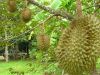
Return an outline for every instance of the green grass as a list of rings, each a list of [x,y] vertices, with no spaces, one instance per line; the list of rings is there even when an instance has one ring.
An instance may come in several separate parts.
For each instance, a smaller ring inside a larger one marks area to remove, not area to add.
[[[1,62],[0,63],[0,75],[11,75],[9,71],[9,68],[13,68],[18,70],[22,70],[25,71],[25,70],[27,66],[26,66],[28,62],[29,64],[29,61],[11,61],[7,63],[3,61]]]
[[[24,72],[25,74],[26,75],[43,75],[44,71],[51,72],[52,72],[56,71],[57,67],[57,64],[53,63],[45,64],[46,63],[41,63],[37,61],[34,62],[30,61],[21,60],[19,61],[11,61],[7,63],[3,61],[1,62],[0,60],[0,75],[17,75],[15,74],[11,74],[9,70],[9,68],[13,68],[14,70],[15,71],[20,72]],[[32,71],[30,70],[33,69]],[[30,65],[31,63],[31,67]],[[59,71],[57,72],[59,73]],[[47,66],[48,66],[48,67],[47,68]],[[60,74],[58,74],[58,75],[59,75]]]
[[[32,61],[28,60],[30,61],[26,60],[21,60],[17,61],[11,61],[7,63],[4,61],[0,61],[0,75],[17,75],[15,74],[11,74],[9,70],[9,68],[13,68],[15,71],[20,72],[25,72],[25,75],[43,75],[44,71],[52,72],[56,72],[56,75],[60,75],[61,73],[61,71],[57,68],[57,64],[55,63],[51,63],[47,64],[45,63],[41,63],[38,61]],[[100,59],[98,60],[97,69],[100,69]],[[31,70],[32,69],[34,70]]]
[[[97,69],[100,69],[100,57],[97,62],[97,66],[96,64]]]

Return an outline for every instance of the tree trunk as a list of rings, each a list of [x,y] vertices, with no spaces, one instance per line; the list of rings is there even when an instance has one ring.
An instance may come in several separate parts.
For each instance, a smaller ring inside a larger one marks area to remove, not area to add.
[[[7,63],[8,61],[8,45],[6,43],[5,50],[5,59]]]
[[[5,61],[8,62],[8,44],[7,43],[9,42],[6,41],[5,45]],[[6,39],[7,40],[7,26],[5,26],[5,41]]]

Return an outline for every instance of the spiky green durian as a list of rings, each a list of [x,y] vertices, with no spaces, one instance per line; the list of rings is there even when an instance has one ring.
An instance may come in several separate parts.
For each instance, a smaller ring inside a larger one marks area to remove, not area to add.
[[[16,5],[16,1],[14,0],[8,0],[7,4],[8,2],[8,8],[9,12],[15,12],[17,8]]]
[[[21,17],[24,22],[26,23],[30,21],[31,19],[32,13],[31,15],[31,10],[28,8],[24,8],[21,13]]]
[[[50,45],[50,37],[47,35],[43,33],[42,33],[38,35],[37,34],[36,40],[37,38],[37,45],[38,49],[43,50],[44,50],[44,51],[48,49]]]
[[[79,18],[75,18],[71,23],[69,27],[64,30],[60,38],[57,48],[55,49],[55,53],[59,63],[59,66],[64,69],[64,71],[70,75],[82,75],[84,71],[85,72],[91,72],[96,64],[97,59],[100,54],[100,21],[94,16],[89,15],[87,16],[83,16]]]

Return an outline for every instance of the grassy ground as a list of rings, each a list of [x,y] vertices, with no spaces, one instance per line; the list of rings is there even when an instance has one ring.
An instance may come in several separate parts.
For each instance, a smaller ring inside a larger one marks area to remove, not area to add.
[[[9,69],[9,68],[13,68],[17,70],[18,70],[22,71],[20,70],[24,71],[25,71],[25,70],[27,66],[26,66],[28,62],[29,64],[29,61],[11,61],[7,63],[3,61],[1,62],[0,63],[0,75],[11,75]]]
[[[44,71],[55,72],[53,71],[57,72],[56,75],[57,75],[61,74],[58,72],[60,72],[58,68],[57,70],[57,64],[52,63],[46,64],[41,63],[36,61],[34,63],[34,61],[21,60],[17,61],[11,61],[7,63],[4,61],[0,61],[0,75],[16,75],[18,74],[13,74],[15,73],[11,74],[11,71],[8,71],[13,68],[13,72],[16,72],[23,73],[24,71],[25,75],[43,75]],[[100,64],[98,64],[97,65],[97,69],[100,69]],[[100,62],[100,61],[99,59],[98,63]]]
[[[23,73],[24,71],[25,75],[43,75],[44,71],[51,72],[49,71],[53,72],[57,70],[57,64],[51,63],[47,64],[47,65],[43,63],[41,63],[37,61],[34,62],[30,61],[22,60],[18,60],[20,61],[11,61],[7,63],[3,61],[0,61],[0,75],[18,75],[15,73],[11,74],[12,71],[14,72]],[[10,71],[8,70],[12,69],[14,70]],[[59,71],[58,72],[59,74]]]

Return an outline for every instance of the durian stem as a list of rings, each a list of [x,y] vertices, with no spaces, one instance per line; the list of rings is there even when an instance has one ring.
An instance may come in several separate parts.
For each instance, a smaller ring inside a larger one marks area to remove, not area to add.
[[[43,22],[40,26],[40,33],[44,33],[45,31],[45,27]]]
[[[82,16],[82,5],[81,0],[76,0],[76,4],[77,12],[77,16]]]
[[[27,6],[28,2],[29,1],[25,0],[25,9]]]
[[[40,32],[43,33],[45,32],[45,25],[43,25],[55,15],[51,15],[47,17],[47,19],[40,23],[40,30],[41,28]]]

